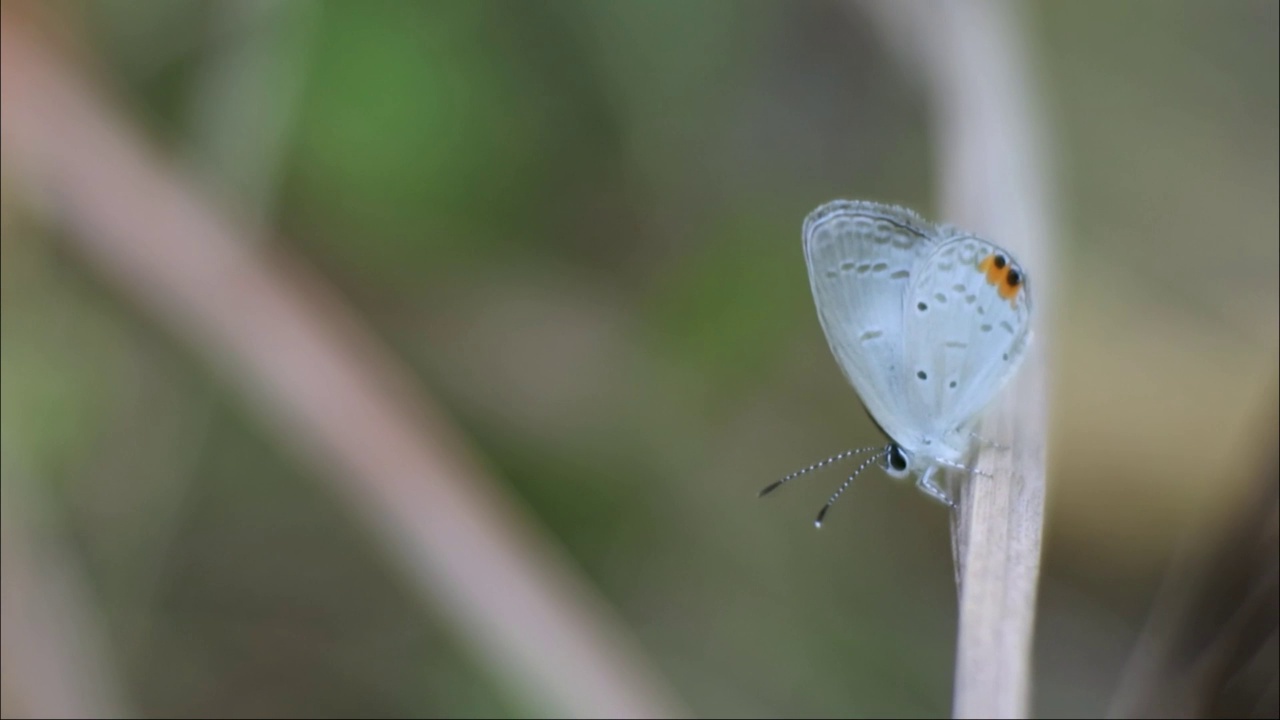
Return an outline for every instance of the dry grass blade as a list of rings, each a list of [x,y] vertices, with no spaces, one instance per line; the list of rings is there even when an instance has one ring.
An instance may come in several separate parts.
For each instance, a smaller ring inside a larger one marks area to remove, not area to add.
[[[981,448],[977,465],[995,478],[976,477],[964,483],[953,535],[960,608],[953,711],[955,717],[1027,717],[1031,691],[1031,658],[1044,517],[1047,420],[1047,364],[1055,266],[1051,250],[1054,225],[1048,176],[1044,157],[1043,120],[1038,114],[1015,4],[1004,2],[904,2],[896,0],[853,6],[868,13],[910,66],[919,72],[927,93],[939,161],[940,217],[1008,247],[1026,269],[1035,309],[1033,321],[1034,342],[1021,370],[989,411],[982,435],[1012,449]]]
[[[544,533],[485,475],[479,462],[465,453],[466,443],[432,407],[405,368],[367,331],[336,294],[302,268],[246,239],[249,230],[215,211],[155,155],[150,146],[37,40],[10,4],[2,6],[2,157],[14,180],[36,187],[66,229],[63,239],[94,270],[148,312],[222,374],[277,437],[338,492],[378,538],[422,596],[436,606],[464,644],[538,712],[561,717],[658,717],[684,714],[608,608]]]

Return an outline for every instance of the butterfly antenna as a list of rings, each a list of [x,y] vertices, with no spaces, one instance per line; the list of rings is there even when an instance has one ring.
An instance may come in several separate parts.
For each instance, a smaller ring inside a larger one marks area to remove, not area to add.
[[[860,453],[881,449],[878,447],[868,447],[852,450],[848,450],[823,460],[803,469],[797,471],[772,483],[763,489],[758,493],[758,497],[763,497],[785,483],[795,478],[823,467],[830,464]]]
[[[842,494],[852,483],[856,477],[874,462],[884,457],[889,453],[889,449],[883,449],[882,451],[866,459],[835,492],[819,512],[815,521],[815,527],[821,528],[826,513]]]

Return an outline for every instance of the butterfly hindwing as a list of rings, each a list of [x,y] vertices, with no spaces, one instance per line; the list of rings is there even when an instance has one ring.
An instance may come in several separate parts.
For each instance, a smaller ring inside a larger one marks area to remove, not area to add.
[[[1024,272],[1007,251],[972,235],[958,235],[941,242],[921,261],[903,299],[903,356],[912,366],[905,368],[905,383],[912,415],[924,419],[917,431],[937,441],[969,424],[987,405],[1017,369],[1030,339],[1031,299]]]

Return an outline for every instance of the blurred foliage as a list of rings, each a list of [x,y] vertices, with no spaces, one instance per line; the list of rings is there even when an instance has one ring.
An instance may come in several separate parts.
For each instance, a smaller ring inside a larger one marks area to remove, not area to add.
[[[834,196],[864,196],[912,205],[932,217],[931,142],[920,91],[856,10],[830,3],[404,2],[264,3],[100,0],[50,3],[79,32],[96,74],[175,156],[196,148],[204,96],[245,127],[284,126],[276,147],[249,136],[232,155],[278,179],[266,212],[277,242],[322,268],[388,342],[410,360],[515,494],[529,505],[616,605],[683,698],[702,716],[947,715],[956,608],[945,514],[915,492],[872,474],[845,496],[820,534],[809,522],[840,472],[808,478],[766,503],[754,498],[760,486],[817,458],[879,439],[829,355],[813,313],[798,240],[807,210]],[[1275,373],[1277,341],[1277,4],[1152,2],[1025,4],[1053,124],[1065,222],[1060,274],[1050,523],[1037,654],[1037,716],[1102,714],[1178,531],[1232,493],[1255,457],[1249,433]],[[415,598],[334,495],[278,452],[247,410],[206,367],[60,252],[53,233],[4,191],[2,419],[7,449],[61,499],[103,606],[131,697],[147,715],[484,716],[527,713]],[[284,104],[256,102],[247,85],[211,88],[208,72],[238,62]],[[263,199],[197,165],[212,195],[245,212]]]

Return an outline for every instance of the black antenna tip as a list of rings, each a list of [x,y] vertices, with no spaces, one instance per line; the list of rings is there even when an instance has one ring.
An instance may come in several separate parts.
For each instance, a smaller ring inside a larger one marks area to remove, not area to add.
[[[781,480],[772,483],[758,492],[758,497],[763,497],[775,489],[782,484]]]
[[[825,515],[830,507],[830,504],[823,507],[818,514],[815,520],[815,528],[820,529],[822,525]]]

